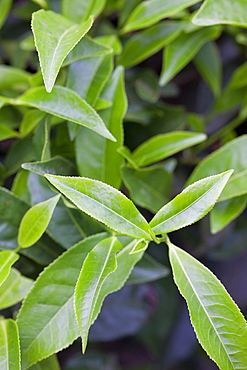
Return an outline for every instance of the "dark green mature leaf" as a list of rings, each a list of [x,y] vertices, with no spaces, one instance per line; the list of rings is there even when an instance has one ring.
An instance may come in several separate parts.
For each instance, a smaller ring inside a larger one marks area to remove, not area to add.
[[[217,364],[221,370],[232,369],[230,370],[245,369],[247,361],[247,327],[246,322],[240,311],[218,279],[204,266],[198,261],[184,251],[170,243],[169,246],[169,254],[175,281],[181,293],[186,300],[189,308],[191,320],[197,335],[199,341],[208,354]]]
[[[222,73],[222,65],[218,49],[214,42],[207,42],[201,49],[194,59],[194,62],[198,70],[210,87],[215,95],[218,95],[221,89]]]
[[[229,24],[247,27],[247,23],[246,2],[245,0],[216,0],[218,1],[210,0],[206,0],[201,7],[195,15],[192,20],[193,23],[200,26],[207,26],[215,24]]]
[[[45,113],[41,111],[33,109],[30,109],[24,114],[23,119],[20,125],[20,132],[22,137],[24,137],[28,135],[42,120],[45,116]]]
[[[108,275],[115,271],[117,267],[116,253],[123,248],[121,244],[115,237],[104,240],[98,243],[91,252],[90,251],[84,262],[76,285],[74,302],[75,306],[75,312],[82,340],[82,351],[85,352],[87,344],[89,329],[93,322],[93,314],[94,310],[100,310],[102,302],[98,303],[98,299],[104,282]]]
[[[156,136],[151,138],[142,144],[133,152],[132,157],[134,162],[139,166],[144,166],[168,157],[184,149],[197,144],[205,140],[206,136],[202,134],[187,132],[178,131],[170,133]]]
[[[247,205],[247,195],[243,195],[238,197],[217,203],[213,209],[210,215],[210,230],[212,234],[215,234],[222,230],[225,227],[231,222],[235,219],[243,212]]]
[[[34,35],[34,39],[37,51],[38,51],[41,69],[43,76],[45,85],[47,92],[51,92],[60,68],[66,56],[87,32],[91,28],[93,21],[91,17],[86,21],[79,25],[75,24],[66,18],[58,14],[51,11],[46,11],[42,9],[37,12],[33,13],[32,20],[32,28]]]
[[[185,189],[169,203],[159,210],[159,212],[155,215],[150,224],[155,234],[167,233],[187,226],[199,220],[207,214],[213,207],[231,175],[233,171],[231,170],[221,174],[209,177],[196,182]]]
[[[73,91],[65,87],[59,86],[55,86],[51,93],[47,93],[44,87],[39,87],[31,89],[23,95],[19,97],[16,103],[22,105],[31,106],[66,120],[69,120],[81,125],[85,126],[95,131],[99,134],[109,139],[114,141],[114,139],[110,132],[107,130],[103,122],[94,109],[87,103],[83,100]]]
[[[89,131],[84,129],[80,130],[75,143],[77,165],[80,175],[103,181],[117,188],[119,188],[121,181],[120,168],[123,162],[121,155],[116,151],[123,144],[123,130],[122,123],[126,108],[127,102],[124,87],[124,76],[122,67],[118,67],[109,81],[106,85],[102,94],[102,97],[112,102],[112,106],[101,112],[101,119],[105,122],[106,126],[112,133],[117,140],[116,143],[111,143]]]
[[[143,169],[137,170],[130,167],[123,167],[122,170],[123,180],[130,193],[130,198],[137,204],[155,213],[170,199],[171,187],[172,176],[166,169],[165,164],[160,164],[162,165],[157,165]]]
[[[24,302],[17,319],[20,335],[20,339],[22,351],[22,357],[23,367],[26,368],[60,350],[70,345],[79,335],[79,331],[74,313],[73,300],[74,288],[80,272],[81,267],[88,253],[94,248],[97,243],[106,238],[107,234],[103,233],[88,238],[71,248],[56,260],[42,272]]]
[[[77,45],[73,48],[65,59],[62,66],[66,66],[70,64],[78,61],[83,59],[96,57],[111,54],[113,51],[110,46],[108,46],[94,39],[87,35],[81,39]]]
[[[15,253],[10,251],[2,251],[4,252],[0,252],[0,286],[3,283],[9,274],[11,269],[11,267],[19,258],[18,254]]]
[[[147,0],[138,5],[131,14],[126,23],[123,30],[125,32],[127,32],[142,28],[147,27],[156,23],[164,18],[170,17],[178,13],[182,10],[200,1],[198,0],[168,0],[164,2],[163,0]]]
[[[122,234],[126,234],[139,239],[145,238],[151,241],[150,229],[147,222],[130,200],[123,194],[114,188],[106,184],[99,181],[80,177],[68,177],[45,175],[46,178],[61,192],[76,205],[79,209],[105,224],[112,229]]]
[[[246,176],[247,160],[247,134],[231,141],[216,151],[211,154],[202,161],[199,164],[195,169],[190,177],[187,182],[187,186],[188,185],[202,178],[221,172],[231,169],[234,169],[234,173],[229,183],[223,191],[221,196],[219,200],[229,199],[233,197],[241,195],[247,192],[246,182],[245,180]]]
[[[142,258],[136,265],[132,271],[127,281],[127,284],[139,284],[151,282],[165,277],[169,275],[170,271],[169,268],[159,262],[149,255],[150,254],[145,253]]]
[[[13,268],[12,268],[9,275],[3,283],[0,288],[0,309],[4,309],[10,307],[24,299],[31,288],[33,284],[32,280],[21,275],[19,271]]]
[[[168,82],[184,67],[190,62],[204,44],[210,40],[217,38],[219,35],[220,30],[218,27],[214,27],[208,28],[207,27],[191,33],[186,33],[182,34],[170,44],[167,47],[164,51],[164,58],[163,67],[160,78],[160,85],[163,86]]]
[[[17,131],[13,130],[7,126],[3,125],[5,124],[0,124],[0,141],[12,138],[16,138],[19,137],[19,133]]]
[[[81,0],[62,0],[62,11],[63,15],[71,19],[76,22],[80,23],[85,20],[91,15],[95,18],[96,17],[100,14],[104,7],[106,2],[106,0],[88,0],[85,2],[81,2]]]
[[[13,88],[28,87],[29,85],[29,79],[31,75],[31,74],[27,72],[17,68],[11,67],[13,66],[0,65],[0,89]]]
[[[0,364],[1,370],[20,370],[20,348],[18,334],[18,329],[16,324],[14,320],[10,319],[4,320],[2,317],[0,320]]]
[[[46,161],[35,162],[31,163],[26,163],[22,164],[22,168],[38,174],[41,175],[47,174],[68,175],[73,175],[75,172],[75,167],[72,162],[71,162],[67,159],[60,156],[56,156]]]
[[[163,46],[167,45],[177,37],[181,31],[184,26],[182,22],[169,21],[165,21],[160,23],[141,32],[135,34],[129,38],[124,47],[123,51],[118,60],[118,64],[122,65],[125,67],[130,67],[135,65],[141,62],[153,54],[157,53]]]
[[[56,195],[56,196],[34,206],[27,211],[22,220],[20,224],[18,236],[18,243],[21,248],[25,248],[29,247],[39,240],[45,231],[49,223],[57,203],[61,195]]]

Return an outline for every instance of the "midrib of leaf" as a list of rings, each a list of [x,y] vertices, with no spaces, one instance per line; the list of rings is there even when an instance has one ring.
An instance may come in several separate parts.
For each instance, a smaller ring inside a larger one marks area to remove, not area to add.
[[[223,179],[220,179],[209,189],[193,202],[190,204],[185,208],[179,212],[174,215],[173,215],[164,221],[154,226],[154,228],[158,226],[160,226],[164,224],[174,218],[183,213],[191,207],[198,202],[205,196],[212,191],[215,187],[219,185],[220,181],[221,183]],[[217,200],[218,199],[216,199],[215,203],[211,205],[212,206],[208,209],[212,209]]]
[[[1,270],[3,270],[6,265],[9,261],[9,260],[13,259],[11,257],[13,256],[10,255],[7,260],[6,260],[4,264],[1,265]]]
[[[173,251],[176,255],[177,259],[179,262],[180,266],[184,273],[187,278],[187,280],[189,283],[198,301],[206,315],[216,334],[218,338],[220,343],[224,350],[230,363],[232,366],[232,370],[236,370],[235,369],[230,357],[224,344],[221,340],[220,334],[217,331],[212,321],[210,316],[207,311],[206,308],[200,300],[200,298],[197,293],[195,289],[194,291],[193,285],[187,274],[186,270],[184,269],[183,265],[180,260],[178,255],[176,252],[175,248],[171,247],[173,248]],[[183,295],[182,292],[181,294]],[[200,342],[199,338],[198,339]]]
[[[109,275],[116,270],[117,266],[116,261],[116,256],[115,259],[115,269],[113,270],[100,282],[102,276],[104,272],[104,270],[108,262],[108,260],[112,250],[112,248],[116,239],[113,238],[112,242],[111,240],[111,244],[108,250],[108,252],[100,273],[96,282],[95,285],[93,292],[93,298],[91,301],[89,308],[90,315],[89,315],[86,323],[86,327],[87,333],[89,328],[90,323],[91,319],[92,321],[93,311],[97,302],[97,300],[99,296],[100,290],[104,282]],[[82,340],[82,344],[84,351],[85,349],[85,345]],[[78,324],[80,325],[78,318],[77,320]]]
[[[104,208],[108,210],[119,218],[123,219],[126,222],[131,225],[140,230],[144,233],[144,231],[149,238],[150,238],[150,235],[144,230],[138,226],[134,224],[127,219],[120,215],[110,208],[103,204],[91,197],[87,195],[82,193],[75,189],[72,190],[77,193],[80,197],[82,195],[88,198],[98,204]],[[111,225],[107,224],[105,221],[101,221],[100,219],[95,216],[91,216],[90,213],[84,210],[82,211],[86,213],[90,216],[105,224],[107,226],[113,229],[114,230]],[[76,204],[70,197],[66,195],[76,206],[77,207],[80,209]],[[65,187],[66,187],[68,188],[69,187],[65,185]],[[115,231],[117,231],[116,229]],[[70,188],[69,189],[70,191]]]
[[[86,97],[89,91],[91,86],[92,86],[92,82],[94,78],[101,63],[104,57],[105,56],[100,56],[98,59],[98,60],[93,71],[91,82],[91,84],[90,84],[85,92],[85,97]]]
[[[161,193],[154,188],[150,185],[142,180],[140,180],[141,183],[143,188],[146,189],[156,195],[156,196],[159,200],[163,201],[163,199]]]
[[[2,330],[3,328],[4,337],[6,345],[6,363],[9,370],[9,358],[8,343],[8,338],[6,330],[6,326],[4,324],[3,320],[1,320]]]

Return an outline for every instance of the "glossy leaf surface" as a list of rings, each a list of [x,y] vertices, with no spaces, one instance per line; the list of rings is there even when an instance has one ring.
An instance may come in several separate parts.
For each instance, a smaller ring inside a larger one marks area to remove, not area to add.
[[[65,158],[64,158],[60,156],[56,156],[46,161],[43,161],[31,163],[26,163],[22,164],[22,168],[23,168],[32,172],[34,172],[40,175],[49,174],[66,175],[70,175],[74,174],[75,170],[75,168],[71,162]]]
[[[198,0],[168,0],[164,2],[163,0],[147,0],[138,5],[131,14],[128,19],[124,27],[123,31],[127,32],[142,28],[147,27],[156,23],[164,18],[170,17],[174,15],[184,9],[200,1]]]
[[[220,29],[216,28],[204,28],[192,33],[186,33],[182,34],[170,44],[167,47],[164,51],[164,56],[163,67],[160,78],[160,85],[162,86],[169,82],[178,72],[190,62],[204,44],[208,41],[216,38],[219,34]]]
[[[56,196],[36,205],[29,209],[22,219],[19,230],[18,237],[18,242],[21,248],[25,248],[29,247],[35,243],[42,236],[46,229],[49,223],[57,203],[61,195],[56,195]]]
[[[193,223],[199,220],[207,214],[213,207],[220,195],[233,171],[226,171],[228,172],[206,178],[195,183],[186,188],[186,189],[165,206],[161,208],[152,220],[150,225],[156,234],[165,233],[180,229]]]
[[[93,315],[103,284],[108,275],[115,271],[117,267],[116,258],[116,253],[122,249],[122,245],[115,237],[104,240],[97,244],[93,250],[89,253],[84,262],[75,289],[75,311],[81,337],[82,337],[82,351],[85,352],[87,344],[89,329],[92,323]],[[96,310],[100,310],[99,306]]]
[[[247,192],[246,184],[245,177],[246,179],[247,157],[247,135],[243,135],[236,139],[231,141],[217,150],[213,153],[200,162],[193,172],[188,181],[187,184],[190,184],[204,177],[216,174],[217,173],[231,169],[234,169],[234,173],[229,184],[227,184],[221,195],[220,200],[229,199]]]
[[[0,285],[2,284],[9,274],[10,272],[11,267],[19,258],[19,257],[16,253],[9,251],[2,251],[4,252],[0,252]]]
[[[200,134],[187,132],[180,132],[179,131],[170,133],[156,136],[148,140],[142,144],[133,152],[132,157],[134,162],[139,166],[144,166],[166,158],[184,149],[197,144],[205,140],[206,136],[204,134]]]
[[[40,10],[37,12],[33,13],[32,22],[32,28],[34,35],[35,44],[39,55],[40,64],[47,92],[51,92],[60,68],[66,56],[80,40],[91,27],[93,20],[91,18],[79,25],[77,25],[60,15],[51,11]]]
[[[183,26],[182,23],[177,22],[173,21],[166,21],[160,23],[141,32],[135,34],[129,38],[124,47],[123,51],[118,60],[118,64],[122,65],[125,67],[130,67],[135,65],[141,62],[153,54],[157,52],[163,47],[168,44],[179,35]]]
[[[0,288],[0,309],[4,309],[12,306],[24,299],[31,288],[33,284],[32,280],[21,275],[19,271],[13,268],[12,268],[9,275],[3,283]]]
[[[145,238],[149,240],[152,239],[149,233],[150,230],[147,222],[139,212],[131,201],[116,189],[99,181],[86,178],[74,177],[66,177],[47,175],[45,177],[61,192],[76,205],[79,209],[105,224],[119,233],[129,235],[136,238]]]
[[[51,93],[47,93],[43,87],[33,88],[17,99],[17,103],[23,105],[31,106],[66,120],[72,121],[76,123],[87,127],[95,131],[99,134],[111,140],[115,140],[106,128],[103,122],[93,108],[83,100],[73,91],[67,88],[60,86],[56,86]]]
[[[175,281],[181,293],[186,300],[190,313],[190,317],[200,343],[212,359],[216,362],[220,369],[225,370],[245,369],[247,359],[247,325],[245,320],[238,308],[217,278],[204,266],[198,261],[184,251],[171,244],[169,246],[169,254]]]
[[[34,286],[26,298],[20,311],[17,319],[20,335],[20,339],[22,351],[22,358],[24,369],[35,363],[68,346],[79,336],[79,331],[74,313],[73,300],[74,288],[79,275],[82,264],[88,253],[94,248],[97,243],[106,238],[106,234],[104,233],[86,239],[67,251],[44,270],[36,281]],[[28,321],[29,325],[25,325]]]
[[[246,4],[245,0],[233,0],[235,1],[227,0],[216,0],[218,1],[210,0],[206,0],[201,7],[195,15],[192,20],[193,23],[200,26],[207,26],[215,24],[229,24],[247,27],[247,23]]]
[[[71,19],[76,22],[80,23],[86,19],[91,15],[95,18],[96,17],[100,14],[104,7],[106,2],[106,0],[89,0],[85,2],[81,2],[80,0],[62,0],[62,11],[63,15]]]
[[[0,321],[0,364],[1,370],[20,370],[20,350],[18,334],[18,329],[15,321],[11,319],[5,319],[1,318]]]

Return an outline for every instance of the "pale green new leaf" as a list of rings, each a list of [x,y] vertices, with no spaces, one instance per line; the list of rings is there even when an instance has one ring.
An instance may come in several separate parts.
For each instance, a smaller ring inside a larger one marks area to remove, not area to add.
[[[58,14],[51,11],[46,11],[42,9],[34,13],[32,17],[32,28],[34,36],[35,45],[39,55],[40,64],[47,92],[51,92],[60,68],[66,56],[87,32],[91,28],[93,21],[91,17],[86,21],[79,25],[75,24],[66,18]]]
[[[138,241],[137,241],[133,248],[130,252],[130,254],[134,254],[138,253],[143,252],[147,249],[149,242],[143,239],[142,239]]]
[[[20,370],[20,349],[18,333],[18,329],[15,321],[11,319],[5,319],[1,318],[0,321],[0,366],[1,370]]]
[[[205,0],[201,7],[195,15],[192,20],[193,23],[200,26],[207,26],[217,24],[228,24],[247,27],[247,5],[245,0]]]
[[[191,33],[186,33],[182,34],[164,49],[164,57],[163,66],[160,78],[160,85],[162,86],[169,82],[173,77],[189,63],[205,43],[209,41],[218,37],[220,30],[218,27],[207,27]]]
[[[150,228],[147,222],[134,205],[126,196],[114,188],[106,184],[99,181],[81,177],[68,177],[45,175],[46,178],[62,193],[78,207],[79,209],[105,224],[112,229],[122,234],[125,234],[140,239],[144,238],[152,241],[150,234]]]
[[[84,262],[76,285],[74,301],[75,308],[75,312],[82,340],[82,351],[85,352],[87,344],[89,329],[93,321],[93,314],[103,284],[108,275],[117,269],[116,253],[123,248],[121,244],[115,237],[104,240],[97,244],[93,250],[89,253]]]
[[[118,60],[118,64],[126,67],[130,67],[139,63],[146,59],[153,54],[157,52],[163,47],[168,44],[176,38],[179,34],[184,26],[182,22],[169,21],[165,21],[160,23],[141,32],[139,32],[128,38],[128,40],[125,45],[123,51]]]
[[[243,135],[231,141],[216,151],[211,154],[199,163],[188,180],[187,185],[192,183],[207,176],[213,175],[230,169],[234,169],[234,173],[229,183],[223,191],[221,196],[219,200],[229,199],[233,197],[245,194],[247,190],[246,183],[247,153],[247,135]]]
[[[78,23],[80,23],[85,20],[91,15],[95,18],[96,17],[100,14],[105,6],[106,0],[89,0],[85,1],[77,0],[62,0],[62,14],[68,18],[69,18]]]
[[[210,214],[210,230],[212,234],[215,234],[222,230],[225,227],[231,222],[235,219],[243,212],[247,205],[247,198],[246,194],[241,196],[237,197],[224,201],[217,203],[213,209]]]
[[[175,281],[181,293],[186,300],[189,310],[192,324],[193,324],[197,337],[202,346],[211,358],[214,360],[221,370],[238,370],[246,368],[247,358],[247,328],[246,321],[220,281],[204,266],[198,261],[184,251],[170,243],[169,246],[169,254]]]
[[[51,264],[41,273],[24,302],[17,319],[20,335],[20,339],[22,351],[22,357],[23,367],[26,368],[57,352],[70,345],[79,335],[79,331],[74,312],[73,301],[74,288],[80,272],[81,267],[87,255],[99,242],[107,237],[107,233],[102,233],[86,239],[76,245],[67,251]]]
[[[2,251],[4,252],[0,252],[0,286],[3,283],[9,274],[11,269],[11,267],[19,258],[18,254],[15,253],[10,251]]]
[[[231,175],[233,171],[231,170],[221,174],[209,177],[194,183],[185,189],[170,202],[160,209],[156,215],[155,215],[150,224],[155,234],[165,233],[180,229],[193,223],[199,220],[207,214],[213,207]]]
[[[199,0],[147,0],[138,5],[134,10],[129,17],[125,26],[124,27],[123,31],[127,32],[146,27],[153,25],[159,21],[164,18],[170,17],[178,13],[182,10],[194,4],[199,2]]]
[[[32,280],[21,275],[19,271],[13,268],[12,268],[9,275],[3,283],[0,288],[0,309],[4,309],[12,306],[24,299],[30,290],[33,284]]]
[[[166,134],[158,135],[149,139],[138,147],[135,150],[132,155],[133,161],[139,166],[144,166],[158,161],[166,158],[176,153],[194,145],[198,144],[206,139],[206,135],[202,134],[187,132],[178,132],[174,132]]]
[[[46,229],[49,223],[57,203],[61,195],[57,195],[45,201],[35,205],[27,211],[22,220],[19,228],[18,239],[18,243],[21,248],[25,248],[29,247],[35,243],[42,236]]]
[[[16,104],[24,105],[36,108],[66,120],[68,120],[87,127],[107,138],[114,141],[114,138],[105,126],[103,122],[94,109],[86,102],[82,99],[73,91],[65,87],[59,86],[55,86],[50,94],[46,92],[45,88],[41,87],[30,89],[16,100]]]

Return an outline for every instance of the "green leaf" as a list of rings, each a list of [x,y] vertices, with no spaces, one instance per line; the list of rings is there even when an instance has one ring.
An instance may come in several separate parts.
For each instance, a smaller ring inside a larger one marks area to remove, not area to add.
[[[221,370],[245,369],[247,361],[247,327],[246,322],[240,311],[218,279],[204,266],[198,261],[184,251],[169,243],[169,254],[175,281],[181,293],[186,300],[190,313],[191,321],[193,325],[199,341],[210,357],[214,360]]]
[[[16,253],[9,251],[2,251],[4,252],[0,252],[0,286],[4,282],[8,275],[9,275],[11,267],[19,258],[19,257]]]
[[[50,94],[46,92],[45,88],[41,87],[34,88],[29,90],[16,101],[17,104],[34,107],[41,110],[66,120],[72,121],[76,123],[87,127],[95,131],[100,135],[114,141],[114,139],[110,132],[107,130],[103,122],[94,109],[87,103],[83,100],[73,91],[65,87],[59,86],[55,86]]]
[[[22,137],[28,136],[27,135],[31,132],[32,132],[35,127],[40,123],[45,116],[45,113],[35,109],[29,109],[24,115],[20,125],[20,132]]]
[[[122,67],[117,67],[111,78],[106,85],[101,96],[105,99],[111,101],[112,106],[102,111],[100,115],[106,126],[112,133],[117,140],[115,143],[108,141],[89,131],[90,130],[81,129],[76,139],[75,144],[77,167],[80,175],[102,181],[119,189],[121,182],[121,171],[120,169],[123,162],[122,156],[117,151],[119,147],[123,145],[123,118],[125,114],[127,106],[127,101],[124,86],[124,72]],[[84,161],[86,157],[88,161]]]
[[[73,301],[74,288],[80,272],[81,267],[87,255],[94,247],[98,243],[108,235],[105,233],[90,237],[79,243],[67,251],[56,260],[41,273],[27,297],[24,301],[21,309],[18,315],[17,322],[19,327],[23,367],[26,368],[47,357],[54,353],[59,351],[68,346],[79,336],[79,331],[74,312]]]
[[[3,124],[0,124],[0,141],[12,138],[17,138],[19,137],[19,133],[17,131],[13,130],[7,126]]]
[[[170,202],[158,211],[158,212],[152,220],[150,224],[155,234],[167,233],[184,227],[196,222],[206,215],[213,207],[220,195],[220,194],[225,186],[233,171],[231,170],[221,174],[209,177],[196,182],[185,189]]]
[[[0,288],[0,309],[4,309],[12,306],[24,299],[31,288],[33,284],[32,280],[21,275],[19,271],[13,268],[12,268],[9,275],[3,283]]]
[[[241,195],[245,193],[247,189],[245,180],[246,176],[247,160],[247,135],[243,135],[231,141],[217,150],[201,161],[187,181],[187,185],[188,185],[202,178],[221,172],[231,169],[234,169],[234,173],[230,181],[231,181],[229,185],[227,184],[219,200],[229,199],[233,197]]]
[[[13,66],[0,65],[0,89],[15,88],[20,89],[18,88],[26,87],[26,89],[29,85],[29,79],[31,75],[31,74],[23,70],[17,68],[11,67]]]
[[[34,36],[35,45],[38,52],[42,74],[47,92],[51,92],[60,68],[65,58],[73,48],[88,31],[92,27],[93,20],[91,17],[86,21],[79,25],[75,24],[66,18],[58,14],[51,11],[46,11],[42,9],[37,12],[33,13],[32,20],[32,28]]]
[[[100,242],[94,248],[87,256],[82,267],[75,289],[75,298],[74,302],[75,306],[75,312],[82,340],[82,351],[85,352],[87,344],[89,329],[92,323],[93,313],[96,308],[99,295],[103,284],[108,275],[117,269],[116,257],[116,253],[123,248],[121,244],[115,237],[104,240]],[[96,310],[100,310],[99,306]]]
[[[71,162],[67,159],[60,156],[56,156],[46,161],[35,162],[31,163],[26,163],[22,164],[22,168],[38,174],[41,175],[47,174],[68,175],[73,175],[75,172],[75,167],[72,162]]]
[[[130,67],[138,64],[153,54],[157,53],[161,48],[167,45],[177,37],[181,31],[184,26],[182,22],[169,21],[165,21],[160,23],[141,32],[139,32],[128,38],[128,40],[125,45],[123,51],[118,60],[118,64],[126,67]]]
[[[30,204],[31,203],[30,198],[30,193],[28,187],[28,179],[29,175],[28,171],[23,170],[21,169],[16,175],[14,179],[13,184],[11,189],[12,193],[20,199],[23,200],[26,204]]]
[[[130,254],[133,254],[143,252],[147,249],[149,242],[145,241],[147,240],[142,239],[140,240],[138,240],[131,251],[130,250]]]
[[[205,0],[201,7],[195,15],[192,20],[193,23],[200,26],[207,26],[217,24],[228,24],[247,27],[247,24],[246,4],[245,0],[234,0],[234,2],[231,0],[216,0],[218,1],[210,0]]]
[[[131,201],[120,192],[112,187],[99,181],[81,177],[63,177],[59,176],[45,175],[46,178],[61,192],[76,205],[79,209],[105,224],[112,229],[122,234],[125,234],[136,238],[152,240],[152,238],[149,233],[150,229],[147,222],[139,212]]]
[[[162,86],[166,84],[180,71],[191,61],[204,44],[210,40],[217,38],[219,35],[220,29],[217,27],[212,27],[210,28],[204,28],[199,30],[192,33],[186,33],[182,34],[171,43],[167,47],[164,51],[164,57],[163,66],[160,78],[160,85]]]
[[[151,282],[165,277],[169,275],[170,271],[168,267],[165,266],[152,257],[147,253],[145,253],[140,261],[136,264],[129,277],[127,281],[127,284],[139,284]]]
[[[30,367],[29,366],[29,370],[60,370],[60,368],[58,360],[56,356],[57,355],[53,355],[45,359]]]
[[[217,203],[213,209],[210,215],[210,230],[212,234],[216,234],[224,228],[231,222],[235,219],[243,212],[247,205],[247,195],[243,195],[238,197]]]
[[[147,168],[138,170],[128,167],[122,167],[122,174],[124,183],[128,189],[130,193],[130,198],[137,204],[149,210],[153,213],[156,213],[170,198],[172,177],[163,164],[157,165]]]
[[[126,23],[123,29],[123,32],[127,32],[146,27],[153,25],[159,21],[164,18],[170,17],[177,14],[182,10],[194,4],[199,2],[199,0],[168,0],[164,2],[163,0],[147,0],[138,5],[131,14]]]
[[[29,247],[35,243],[42,236],[46,229],[49,223],[53,213],[55,207],[61,195],[56,195],[56,196],[36,205],[29,209],[22,219],[19,230],[18,237],[18,243],[21,248],[25,248]]]
[[[178,132],[167,133],[169,134],[158,135],[149,139],[138,147],[133,153],[132,156],[133,161],[139,166],[144,166],[168,157],[174,154],[187,148],[197,144],[205,140],[206,136],[202,134],[187,132],[182,132],[176,131]]]
[[[217,46],[214,42],[207,42],[201,49],[194,59],[194,62],[198,70],[215,95],[217,96],[221,90],[222,72],[222,64]]]
[[[65,59],[62,66],[66,66],[70,64],[78,61],[83,59],[90,58],[107,55],[112,53],[113,51],[110,46],[108,46],[94,39],[87,35],[86,36],[82,38],[74,48],[73,48]]]
[[[81,0],[62,0],[62,14],[68,18],[69,18],[76,22],[80,23],[85,20],[91,15],[95,18],[96,17],[101,13],[105,6],[106,0],[89,0],[85,2],[81,2]]]
[[[12,0],[1,0],[0,5],[0,28],[1,28],[5,21],[8,15],[12,5]]]
[[[10,319],[5,319],[5,320],[1,318],[0,321],[0,364],[1,370],[20,370],[20,348],[18,334],[18,329],[16,324],[14,320]]]

